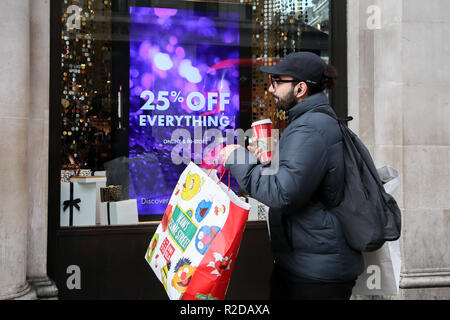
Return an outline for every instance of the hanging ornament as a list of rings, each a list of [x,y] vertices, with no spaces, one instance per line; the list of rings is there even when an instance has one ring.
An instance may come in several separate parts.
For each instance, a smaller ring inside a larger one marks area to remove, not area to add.
[[[85,134],[93,129],[95,132],[105,130],[110,131],[109,111],[111,107],[111,58],[103,55],[100,50],[96,51],[96,48],[111,48],[111,0],[100,1],[88,0],[79,0],[76,5],[80,8],[80,28],[61,28],[61,39],[63,50],[61,55],[62,83],[62,96],[61,109],[64,116],[64,127],[70,130],[63,129],[61,136],[64,152],[76,152],[80,159],[88,159],[91,148],[100,149],[97,141]],[[90,122],[92,106],[97,96],[105,97],[97,107],[102,109],[98,113],[102,114],[103,118],[96,116],[96,122]],[[62,25],[65,26],[69,17],[67,10],[72,3],[64,0],[63,8]],[[63,155],[63,163],[67,161],[68,154]],[[94,35],[102,35],[98,39],[94,41]],[[104,150],[108,158],[111,150]],[[68,136],[73,138],[69,141],[63,138]],[[81,167],[86,162],[80,163]]]

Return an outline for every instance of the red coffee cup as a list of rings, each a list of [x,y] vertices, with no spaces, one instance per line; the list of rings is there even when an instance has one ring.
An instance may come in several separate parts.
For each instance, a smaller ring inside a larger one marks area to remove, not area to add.
[[[269,119],[265,119],[253,123],[252,126],[253,133],[253,137],[256,141],[256,146],[260,148],[262,151],[260,159],[262,163],[270,162],[272,159],[272,149],[271,151],[272,143],[272,121]]]

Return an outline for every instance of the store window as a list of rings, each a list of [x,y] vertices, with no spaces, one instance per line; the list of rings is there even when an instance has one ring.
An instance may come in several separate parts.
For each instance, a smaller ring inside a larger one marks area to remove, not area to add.
[[[211,143],[222,142],[205,134],[208,129],[216,129],[225,140],[226,132],[240,129],[247,131],[253,121],[270,118],[275,127],[283,131],[287,124],[284,114],[278,114],[269,93],[267,76],[257,70],[259,66],[276,64],[283,56],[295,51],[312,51],[329,60],[330,9],[328,0],[244,0],[211,1],[64,0],[61,15],[60,93],[60,140],[61,176],[59,226],[64,227],[122,225],[142,223],[160,220],[188,158],[203,167],[210,168]],[[245,196],[232,178],[229,184],[238,195]]]

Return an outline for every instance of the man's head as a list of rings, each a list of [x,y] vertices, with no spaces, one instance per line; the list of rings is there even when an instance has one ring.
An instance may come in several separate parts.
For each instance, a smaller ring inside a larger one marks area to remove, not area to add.
[[[277,108],[283,110],[288,110],[304,99],[313,94],[324,91],[326,89],[331,89],[334,85],[337,75],[335,68],[326,64],[318,55],[308,52],[299,52],[290,54],[283,59],[275,66],[264,66],[260,68],[261,71],[270,74],[270,84],[269,91],[273,94]]]

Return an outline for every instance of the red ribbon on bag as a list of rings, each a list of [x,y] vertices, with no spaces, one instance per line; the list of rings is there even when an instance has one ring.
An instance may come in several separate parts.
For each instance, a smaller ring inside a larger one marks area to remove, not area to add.
[[[226,172],[228,172],[228,191],[230,191],[230,184],[231,176],[230,171],[229,171],[225,168],[221,174],[221,175],[218,182],[216,183],[219,184],[222,180],[222,179]],[[211,169],[208,174],[209,177],[211,173],[214,169]]]

